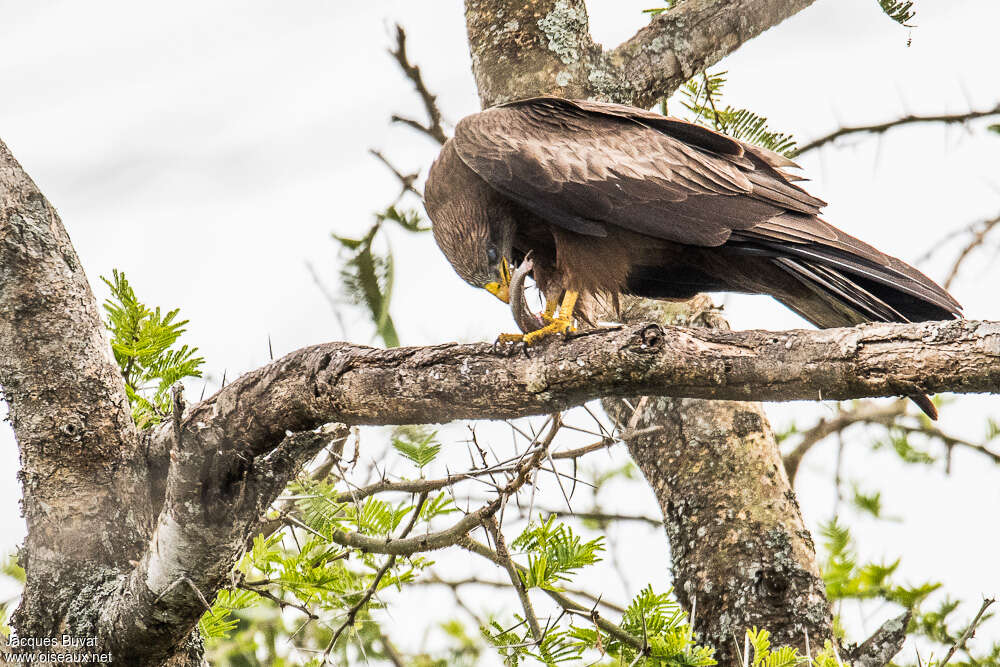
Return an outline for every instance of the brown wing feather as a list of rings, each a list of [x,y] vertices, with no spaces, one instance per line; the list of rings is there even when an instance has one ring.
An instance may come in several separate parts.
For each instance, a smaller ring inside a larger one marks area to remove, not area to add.
[[[538,98],[488,110],[462,120],[456,129],[456,148],[463,161],[490,185],[546,219],[573,232],[603,237],[607,223],[670,241],[703,246],[719,246],[727,240],[733,230],[748,229],[788,210],[815,214],[824,203],[789,182],[768,159],[729,138],[698,126],[623,106],[545,98]]]

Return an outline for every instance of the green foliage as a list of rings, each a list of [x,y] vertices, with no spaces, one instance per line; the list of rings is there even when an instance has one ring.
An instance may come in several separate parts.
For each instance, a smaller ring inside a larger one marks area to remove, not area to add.
[[[238,619],[232,616],[233,612],[251,607],[258,601],[259,596],[251,591],[223,589],[218,594],[210,610],[205,613],[199,621],[199,630],[202,637],[208,639],[225,637],[235,629],[238,624]]]
[[[139,429],[146,429],[158,423],[168,416],[171,410],[169,390],[172,385],[188,377],[201,377],[201,366],[205,360],[197,355],[198,350],[185,345],[175,346],[189,320],[178,320],[179,309],[175,309],[163,314],[159,307],[152,309],[140,302],[124,274],[114,269],[111,280],[101,277],[111,290],[111,295],[104,304],[113,352],[122,373],[134,420]]]
[[[746,631],[747,644],[751,654],[745,657],[745,664],[755,667],[795,667],[799,665],[808,665],[812,667],[838,667],[842,665],[837,656],[831,642],[827,640],[823,649],[810,660],[808,656],[799,655],[797,648],[787,646],[772,648],[770,641],[770,633],[766,630],[754,628]]]
[[[441,443],[436,440],[437,432],[427,432],[421,429],[415,429],[411,427],[406,429],[397,429],[391,443],[394,449],[417,466],[422,473],[424,468],[436,458],[442,447]]]
[[[872,518],[890,521],[902,521],[897,517],[888,517],[883,514],[882,495],[882,491],[875,491],[871,493],[865,493],[855,484],[852,489],[851,503],[855,508],[864,513],[869,514]]]
[[[570,526],[555,521],[555,514],[539,522],[532,522],[512,543],[512,547],[526,552],[528,560],[527,571],[520,574],[526,588],[543,588],[557,591],[561,582],[569,581],[571,572],[600,561],[599,553],[604,550],[602,537],[585,542],[571,530]]]
[[[819,532],[823,539],[827,555],[820,567],[827,590],[827,596],[831,601],[847,599],[882,599],[896,603],[906,608],[914,608],[940,587],[941,583],[927,582],[914,586],[905,586],[894,583],[892,577],[900,563],[899,558],[890,564],[859,563],[849,530],[835,519],[822,525]]]
[[[681,4],[684,0],[663,0],[665,6],[663,7],[644,9],[642,13],[647,13],[655,16],[670,10]]]
[[[25,570],[18,564],[16,555],[9,554],[0,559],[0,576],[10,579],[19,586],[23,586],[25,579]],[[7,623],[10,614],[16,605],[20,597],[18,594],[8,600],[0,600],[0,638],[10,637],[10,629]]]
[[[592,627],[573,627],[572,634],[585,647],[602,647],[605,652],[626,665],[642,665],[646,667],[693,667],[717,664],[713,657],[714,649],[695,644],[692,630],[679,604],[671,597],[670,592],[658,594],[653,591],[651,586],[647,586],[630,602],[620,624],[624,631],[648,644],[648,653],[643,656],[633,647]]]
[[[690,120],[728,135],[738,140],[759,146],[789,156],[794,155],[796,142],[792,135],[770,130],[767,125],[767,118],[756,114],[746,109],[729,106],[722,107],[722,97],[726,79],[726,72],[712,73],[707,72],[691,79],[681,88],[682,104],[692,115]]]
[[[622,629],[648,646],[644,655],[631,646],[593,626],[546,627],[541,642],[535,642],[523,618],[516,616],[517,621],[513,626],[506,627],[494,619],[480,629],[482,634],[498,652],[506,665],[516,667],[529,657],[548,666],[571,662],[578,665],[584,658],[585,653],[595,650],[616,660],[615,664],[638,665],[645,667],[697,667],[717,664],[712,657],[713,649],[696,645],[685,614],[669,593],[656,595],[648,585],[630,603],[620,623]]]
[[[911,0],[877,0],[883,12],[893,20],[905,27],[916,27],[907,23],[914,18],[913,3]]]
[[[0,574],[13,580],[18,583],[23,584],[26,579],[25,571],[19,564],[16,555],[12,554],[8,554],[7,556],[0,560]]]
[[[1000,134],[1000,124],[992,124],[987,127],[987,130]]]
[[[351,608],[364,602],[357,614],[354,626],[342,635],[333,651],[337,664],[347,664],[348,647],[351,642],[368,656],[385,656],[377,624],[371,622],[370,611],[383,605],[378,594],[365,601],[366,593],[374,585],[377,593],[389,587],[399,588],[411,581],[432,562],[418,555],[396,561],[375,586],[377,574],[386,562],[385,557],[343,548],[330,539],[334,531],[348,531],[385,537],[397,532],[402,521],[417,509],[411,501],[393,504],[372,495],[357,503],[339,501],[340,491],[329,482],[300,482],[292,485],[290,490],[298,499],[297,524],[302,528],[292,540],[289,533],[278,532],[269,536],[258,535],[238,566],[238,579],[249,592],[239,589],[222,592],[208,615],[202,619],[202,631],[215,655],[245,656],[257,653],[254,624],[240,622],[251,613],[266,615],[275,603],[251,591],[264,591],[290,605],[324,618],[343,619]],[[329,622],[302,633],[296,643],[322,651],[332,637],[336,622],[330,628]],[[449,499],[442,494],[424,504],[416,525],[453,510]],[[267,615],[270,630],[279,636],[284,625],[281,615]],[[269,643],[271,656],[280,649]],[[428,659],[417,664],[435,665],[434,660]],[[303,629],[298,626],[284,636]],[[458,654],[470,654],[466,648]]]
[[[375,249],[376,240],[387,221],[396,223],[408,232],[424,232],[430,229],[421,225],[421,219],[415,211],[400,211],[395,206],[391,206],[376,215],[376,220],[363,237],[357,239],[334,235],[334,239],[340,243],[342,253],[346,256],[340,273],[343,292],[351,302],[366,309],[375,326],[376,335],[381,338],[387,347],[399,347],[399,338],[389,311],[394,281],[394,262],[391,249],[387,247],[383,253]]]
[[[930,464],[935,462],[936,458],[930,454],[914,446],[910,441],[909,435],[905,432],[898,429],[890,428],[887,437],[883,439],[875,441],[872,445],[872,449],[876,450],[884,448],[891,448],[903,462],[914,464]]]

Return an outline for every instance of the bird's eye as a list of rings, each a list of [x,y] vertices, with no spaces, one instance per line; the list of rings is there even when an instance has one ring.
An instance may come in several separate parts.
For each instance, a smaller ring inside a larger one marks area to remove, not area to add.
[[[498,248],[494,245],[489,245],[486,251],[487,257],[490,263],[496,263],[499,258],[499,253]]]

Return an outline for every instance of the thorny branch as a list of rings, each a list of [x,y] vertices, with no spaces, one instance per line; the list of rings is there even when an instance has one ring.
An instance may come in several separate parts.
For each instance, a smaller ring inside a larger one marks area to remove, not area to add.
[[[918,417],[916,422],[910,424],[899,419],[906,417],[908,405],[904,399],[887,404],[870,401],[863,401],[848,409],[840,411],[834,417],[822,419],[812,427],[801,434],[801,439],[795,447],[782,458],[790,481],[793,485],[803,456],[815,445],[829,436],[841,433],[854,424],[876,425],[894,431],[923,436],[939,442],[945,446],[948,451],[948,465],[950,469],[950,450],[955,447],[967,449],[987,457],[995,464],[1000,464],[1000,453],[994,451],[982,444],[949,434],[924,418]]]
[[[991,605],[995,603],[995,598],[986,598],[977,613],[959,639],[949,650],[937,667],[944,667],[959,649],[963,649],[968,639],[974,636],[975,631],[982,619],[985,612]]]
[[[893,120],[882,123],[862,126],[850,126],[842,127],[828,134],[806,143],[795,150],[792,157],[796,157],[848,135],[863,133],[880,134],[897,127],[919,123],[963,124],[981,118],[1000,115],[1000,103],[991,108],[983,110],[975,110],[959,114],[915,115],[909,114]]]
[[[378,591],[380,582],[396,562],[397,554],[390,554],[383,566],[379,569],[368,588],[359,600],[350,608],[344,621],[334,633],[323,654],[323,664],[326,664],[330,654],[341,634],[349,627],[353,626],[357,615]],[[423,492],[418,498],[409,521],[400,534],[400,538],[405,538],[412,530],[420,516],[427,498],[427,493]]]
[[[373,149],[369,149],[369,153],[375,157],[385,165],[394,175],[399,180],[401,187],[400,193],[396,198],[394,204],[399,202],[407,192],[412,193],[422,200],[423,197],[422,192],[416,188],[414,184],[419,177],[419,172],[415,172],[408,174],[404,174],[387,159],[379,150]]]
[[[573,600],[565,594],[543,587],[542,591],[557,603],[568,613],[593,621],[600,629],[624,643],[639,651],[643,651],[644,645],[641,639],[630,634],[617,625],[603,618],[592,609],[578,603]],[[487,546],[465,535],[458,545],[467,550],[483,557],[498,565],[503,565],[498,554]],[[518,564],[513,563],[519,574],[527,572],[527,568]]]
[[[515,562],[512,560],[500,527],[498,523],[494,517],[489,517],[483,522],[495,545],[498,562],[508,574],[512,586],[517,594],[533,637],[537,643],[543,639],[542,630],[522,579]]]

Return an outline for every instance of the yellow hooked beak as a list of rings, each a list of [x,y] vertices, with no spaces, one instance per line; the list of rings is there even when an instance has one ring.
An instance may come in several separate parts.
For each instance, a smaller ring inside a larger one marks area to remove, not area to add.
[[[486,290],[505,303],[510,303],[509,287],[511,278],[511,274],[508,263],[506,258],[502,258],[500,266],[501,278],[500,282],[491,282],[487,283],[483,286]]]

